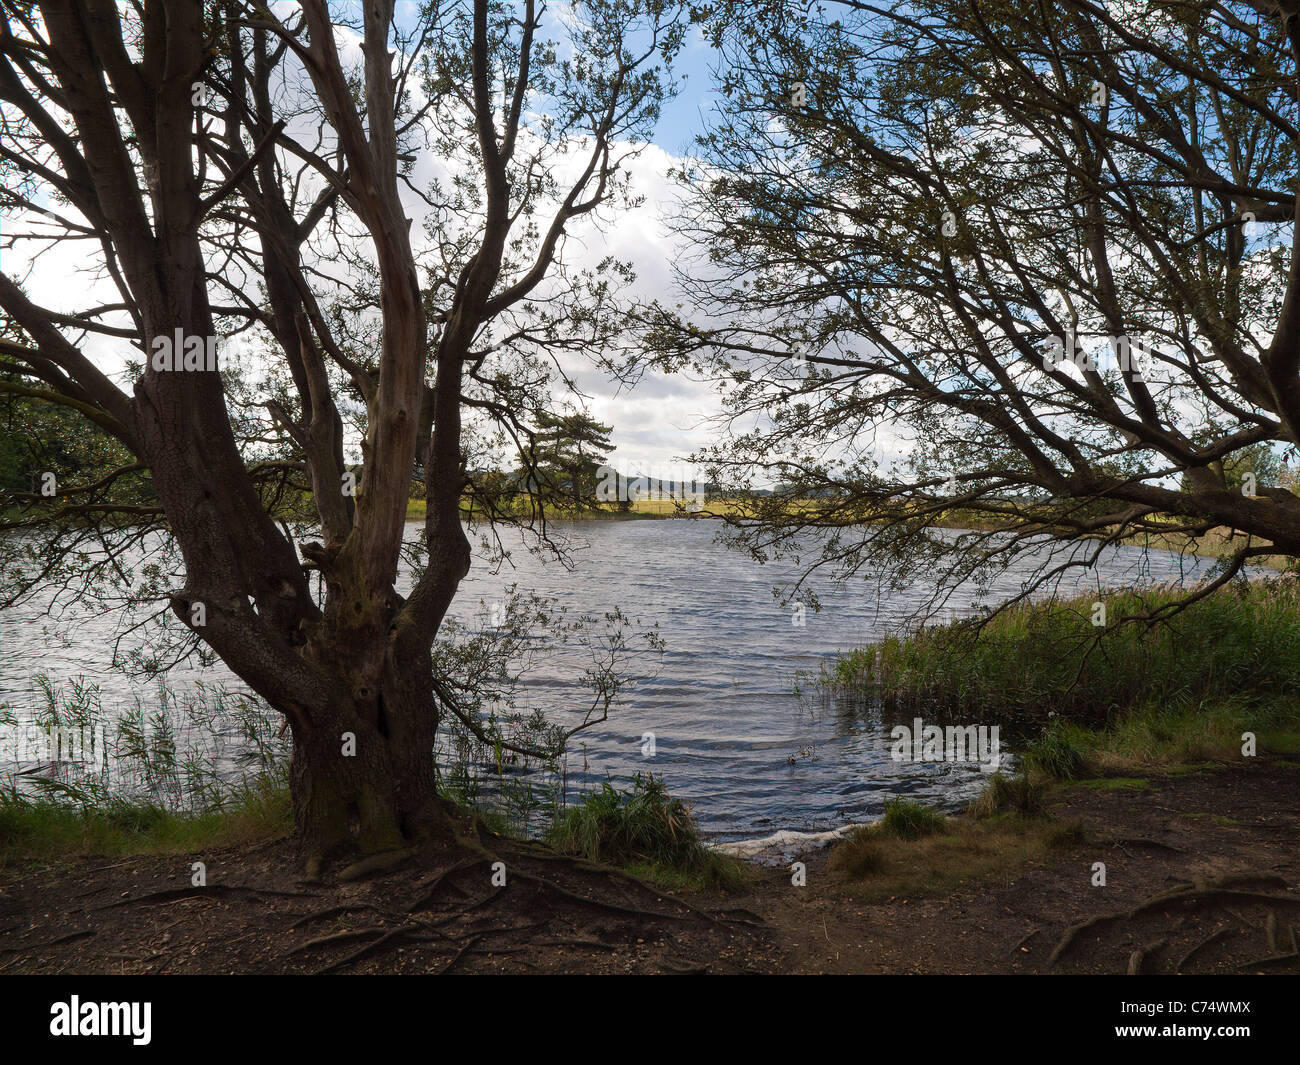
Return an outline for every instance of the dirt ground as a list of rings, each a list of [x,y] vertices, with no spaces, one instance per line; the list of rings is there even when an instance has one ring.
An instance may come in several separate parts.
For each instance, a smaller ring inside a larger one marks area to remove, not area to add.
[[[1077,839],[1043,857],[947,893],[863,903],[843,874],[830,870],[825,851],[807,855],[807,886],[795,887],[787,869],[755,869],[752,888],[742,895],[676,894],[527,843],[484,841],[504,869],[494,873],[490,857],[470,853],[440,867],[417,862],[387,874],[349,883],[304,881],[293,845],[282,840],[239,852],[8,863],[0,871],[0,973],[408,973],[571,972],[594,973],[1158,973],[1300,973],[1300,764],[1279,760],[1149,779],[1145,788],[1070,786],[1051,795],[1048,812],[1057,822],[1082,826]],[[191,887],[191,862],[206,862],[207,887]],[[1106,865],[1106,887],[1092,885],[1097,861]]]

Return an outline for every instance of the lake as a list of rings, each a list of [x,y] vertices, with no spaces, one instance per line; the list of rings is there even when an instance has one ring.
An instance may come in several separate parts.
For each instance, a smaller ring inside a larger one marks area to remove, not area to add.
[[[898,631],[928,595],[927,587],[886,593],[870,578],[837,587],[823,578],[811,582],[823,609],[798,615],[773,597],[771,588],[794,575],[793,566],[757,563],[712,541],[718,525],[703,519],[572,522],[555,528],[570,541],[572,568],[528,552],[519,541],[507,542],[512,559],[496,573],[477,560],[451,612],[470,625],[481,607],[502,599],[508,586],[554,598],[575,613],[602,614],[617,607],[643,625],[655,624],[667,647],[650,675],[632,681],[607,722],[574,738],[566,764],[569,797],[609,776],[621,784],[639,770],[663,774],[671,792],[689,801],[704,831],[724,840],[763,836],[782,829],[817,831],[878,816],[887,797],[905,794],[950,808],[968,801],[984,778],[976,765],[896,762],[890,757],[892,721],[882,721],[879,708],[847,696],[796,695],[797,677],[889,631]],[[81,677],[99,686],[105,709],[127,705],[141,691],[141,682],[109,669],[117,618],[66,611],[52,620],[40,602],[0,612],[0,696],[23,720],[40,699],[34,676],[43,672],[61,681]],[[1210,561],[1135,548],[1112,548],[1095,571],[1071,574],[1061,585],[1062,591],[1194,579]],[[575,683],[579,662],[569,655],[540,663],[528,681],[522,706],[537,706],[554,719],[572,720],[591,700]],[[223,667],[172,669],[167,683],[183,692],[202,682],[238,684]],[[986,599],[996,602],[1018,592],[1030,563],[1023,562],[996,582]],[[643,756],[644,734],[654,734],[654,758]],[[966,608],[970,595],[952,600]]]

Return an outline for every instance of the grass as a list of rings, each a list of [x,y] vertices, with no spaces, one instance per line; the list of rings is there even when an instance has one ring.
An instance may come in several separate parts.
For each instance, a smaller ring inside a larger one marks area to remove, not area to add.
[[[1151,786],[1150,781],[1144,778],[1128,777],[1104,777],[1077,781],[1074,785],[1100,791],[1148,790]]]
[[[1132,590],[1017,606],[987,620],[982,628],[963,622],[920,630],[841,656],[824,679],[827,684],[862,691],[893,712],[932,714],[971,712],[1001,721],[1022,736],[1019,751],[1029,772],[1057,780],[1149,775],[1150,771],[1177,772],[1179,768],[1241,759],[1252,735],[1256,754],[1293,755],[1300,752],[1300,581],[1283,577],[1231,586],[1154,626],[1122,620],[1175,602],[1177,593],[1170,589]],[[1106,626],[1092,625],[1097,602],[1106,604]]]
[[[1198,602],[1156,626],[1123,620],[1174,603],[1178,593],[1170,589],[1127,590],[1011,607],[977,626],[960,622],[897,636],[840,657],[826,678],[828,683],[868,692],[888,709],[908,712],[977,710],[983,715],[1045,723],[1049,715],[1094,726],[1140,714],[1170,714],[1180,730],[1189,723],[1183,712],[1221,705],[1225,718],[1237,719],[1242,711],[1293,702],[1300,691],[1300,583],[1291,577],[1242,583]],[[1210,746],[1221,747],[1222,729],[1216,725],[1197,730]],[[1096,603],[1105,603],[1107,625],[1095,626],[1092,620]],[[1297,720],[1294,705],[1271,728]],[[1157,722],[1149,715],[1142,726],[1149,731]]]
[[[879,823],[857,829],[831,851],[829,866],[845,878],[850,893],[867,901],[948,894],[970,880],[996,880],[1015,876],[1025,863],[1047,857],[1052,851],[1081,841],[1084,832],[1077,824],[1060,824],[1036,815],[1041,798],[1024,790],[1033,786],[995,775],[981,798],[964,817],[946,818],[941,813],[908,801],[894,800]]]
[[[0,861],[20,856],[25,858],[85,855],[112,856],[143,854],[189,853],[210,848],[241,846],[286,836],[293,830],[292,809],[287,789],[260,786],[247,789],[224,805],[198,812],[177,812],[153,803],[115,799],[102,800],[91,806],[47,798],[30,798],[11,792],[0,792]]]
[[[967,813],[974,818],[985,819],[1008,813],[1013,813],[1025,818],[1037,816],[1042,812],[1046,789],[1040,780],[1025,772],[1009,775],[998,772],[990,777],[980,795],[970,806]]]
[[[1171,775],[1195,771],[1242,758],[1246,734],[1254,734],[1256,756],[1295,754],[1297,734],[1291,730],[1300,719],[1300,699],[1279,696],[1270,701],[1254,698],[1247,692],[1231,697],[1209,698],[1195,703],[1169,707],[1149,703],[1098,728],[1056,719],[1025,751],[1024,762],[1033,771],[1056,780],[1125,776],[1134,777],[1154,770]]]
[[[559,817],[548,833],[548,842],[558,850],[623,868],[671,887],[712,887],[736,891],[745,885],[741,864],[706,847],[687,805],[669,794],[662,777],[637,773],[630,788],[617,790],[608,780]]]
[[[177,811],[153,802],[99,796],[80,802],[46,796],[30,797],[14,791],[0,791],[0,862],[58,857],[193,853],[215,848],[244,846],[288,836],[293,830],[292,804],[287,789],[262,782],[243,789],[221,805],[198,811]],[[686,804],[670,796],[661,778],[637,775],[630,789],[619,791],[607,782],[555,821],[548,838],[558,850],[613,865],[669,888],[741,890],[747,882],[741,863],[706,847]],[[509,832],[509,826],[491,811],[476,810],[474,814],[488,826]]]
[[[0,861],[73,856],[190,853],[210,848],[237,847],[287,836],[293,831],[292,805],[288,791],[288,750],[267,707],[245,696],[208,688],[184,699],[162,684],[152,701],[145,692],[115,721],[104,712],[97,687],[76,680],[62,685],[38,676],[42,699],[31,719],[33,726],[102,729],[107,764],[60,761],[47,776],[30,778],[22,791],[15,781],[0,787]],[[490,830],[509,837],[526,836],[547,825],[563,850],[610,863],[667,886],[740,888],[746,882],[739,863],[706,847],[685,804],[669,795],[661,778],[637,776],[630,791],[618,792],[608,782],[576,808],[561,812],[559,787],[504,775],[485,780],[478,770],[490,752],[448,737],[450,765],[438,775],[441,793]],[[246,771],[235,781],[217,771],[227,752],[211,747],[192,757],[178,750],[175,738],[184,733],[207,735],[234,732],[244,740],[237,762]],[[19,724],[12,710],[0,704],[0,726]]]
[[[942,814],[911,800],[896,798],[887,801],[882,819],[870,828],[876,835],[901,840],[913,840],[943,832],[946,827],[946,819]]]

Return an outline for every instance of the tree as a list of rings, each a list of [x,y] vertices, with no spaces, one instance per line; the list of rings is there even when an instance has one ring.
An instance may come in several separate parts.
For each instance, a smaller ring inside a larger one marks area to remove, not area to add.
[[[1294,455],[1300,416],[1300,259],[1295,255],[1298,9],[1293,5],[1200,2],[1117,8],[1085,0],[1042,5],[1003,0],[927,0],[901,8],[844,0],[803,12],[778,3],[745,12],[713,8],[707,22],[721,48],[721,106],[682,177],[689,196],[679,229],[699,250],[680,275],[692,312],[661,308],[644,320],[647,342],[662,365],[711,367],[728,390],[727,418],[743,427],[702,458],[738,497],[745,487],[778,481],[815,504],[793,512],[775,495],[732,522],[735,540],[758,553],[791,549],[808,529],[824,535],[817,562],[845,575],[870,566],[902,577],[943,574],[942,590],[1059,539],[1024,595],[1122,539],[1157,533],[1195,539],[1220,526],[1236,536],[1213,589],[1259,554],[1300,554],[1300,500],[1261,469],[1253,496],[1242,489],[1246,458]],[[951,540],[933,532],[955,514],[981,527]]]
[[[88,513],[132,518],[121,538],[159,529],[176,548],[184,584],[165,598],[193,645],[204,644],[284,717],[293,737],[291,781],[296,821],[314,862],[339,851],[373,852],[448,838],[452,828],[435,786],[433,744],[443,713],[463,714],[454,679],[436,673],[432,646],[472,557],[461,519],[462,500],[475,497],[471,462],[492,437],[528,453],[536,429],[526,417],[555,380],[546,368],[565,350],[602,349],[618,332],[617,263],[602,271],[578,271],[562,255],[566,233],[627,196],[626,162],[666,93],[662,66],[681,38],[674,10],[658,1],[600,0],[579,6],[554,42],[541,4],[429,3],[412,25],[395,23],[393,0],[366,0],[357,26],[336,24],[323,0],[307,0],[285,21],[260,4],[1,0],[8,21],[0,37],[5,210],[22,224],[5,228],[10,247],[39,245],[23,283],[0,273],[3,370],[39,378],[38,400],[76,412],[113,437],[131,458],[114,475],[146,470],[154,504],[132,512],[111,501],[80,503],[73,484],[40,519],[53,544]],[[46,252],[77,241],[112,294],[70,314],[45,308],[33,294],[58,275]],[[418,579],[405,597],[396,588],[411,470],[423,468],[427,509]],[[287,487],[311,493],[319,539],[304,543],[274,509]],[[88,354],[93,342],[126,351],[126,390]],[[350,432],[361,433],[362,492],[345,461]],[[426,211],[426,241],[413,241],[411,204]],[[436,177],[420,187],[414,167],[424,157]],[[109,560],[127,540],[104,537]],[[25,572],[11,599],[38,579]]]
[[[65,408],[50,405],[29,397],[40,395],[41,382],[36,378],[3,373],[5,398],[0,413],[4,434],[0,442],[0,489],[35,506],[56,496],[59,483],[94,482],[117,467],[128,456],[115,440],[92,423]]]
[[[592,505],[595,498],[599,470],[607,461],[605,453],[611,449],[609,437],[613,427],[604,425],[582,412],[554,415],[542,412],[537,419],[538,432],[531,476],[532,490],[545,499],[563,500],[577,509]]]

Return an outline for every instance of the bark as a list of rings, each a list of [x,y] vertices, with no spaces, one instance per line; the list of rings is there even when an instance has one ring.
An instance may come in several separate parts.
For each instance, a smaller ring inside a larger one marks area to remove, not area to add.
[[[348,853],[370,854],[418,844],[437,845],[451,840],[451,824],[437,793],[433,749],[439,719],[431,697],[418,682],[429,674],[413,667],[402,671],[391,657],[382,671],[382,683],[371,702],[376,715],[344,696],[313,712],[309,726],[294,728],[291,781],[296,830],[313,859],[321,860]],[[339,663],[346,675],[352,673],[351,659]]]

